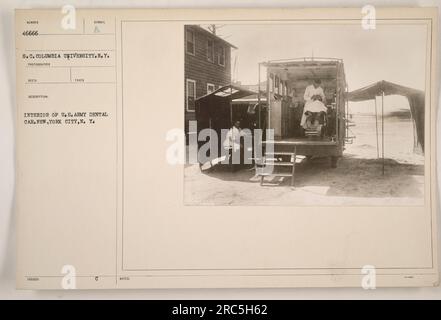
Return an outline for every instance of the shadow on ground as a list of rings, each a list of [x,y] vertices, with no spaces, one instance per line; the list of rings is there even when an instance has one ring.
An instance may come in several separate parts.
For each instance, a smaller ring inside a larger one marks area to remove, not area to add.
[[[382,174],[382,159],[367,159],[357,158],[350,155],[346,155],[338,161],[338,168],[331,168],[329,158],[315,158],[303,161],[296,165],[294,188],[322,187],[327,188],[326,195],[333,196],[372,197],[378,198],[389,197],[423,197],[421,185],[424,177],[424,165],[401,163],[391,159],[385,159],[385,175]],[[215,179],[226,181],[233,181],[253,183],[259,183],[260,179],[256,177],[253,167],[243,168],[235,172],[231,172],[231,167],[218,165],[203,173]],[[265,178],[265,187],[290,187],[290,178]]]

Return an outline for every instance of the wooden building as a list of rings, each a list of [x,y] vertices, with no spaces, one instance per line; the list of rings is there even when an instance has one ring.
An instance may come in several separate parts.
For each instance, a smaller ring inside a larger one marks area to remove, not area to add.
[[[185,131],[188,137],[189,132],[188,127],[189,121],[195,120],[195,100],[200,97],[231,83],[231,49],[236,47],[216,35],[197,25],[186,25],[185,28]]]

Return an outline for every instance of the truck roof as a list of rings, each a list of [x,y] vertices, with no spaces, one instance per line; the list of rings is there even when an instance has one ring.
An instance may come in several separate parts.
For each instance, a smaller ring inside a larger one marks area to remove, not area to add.
[[[264,66],[270,67],[271,66],[312,66],[335,65],[343,62],[343,60],[338,58],[318,58],[304,57],[300,57],[302,58],[283,59],[266,61],[261,63]]]
[[[342,66],[343,66],[343,60],[335,58],[297,58],[293,59],[275,60],[261,63],[263,66],[269,68],[271,72],[280,76],[281,77],[287,77],[291,79],[309,79],[313,78],[328,79],[332,79],[336,77],[336,70],[338,66]],[[344,69],[341,67],[339,71],[341,72],[340,74],[344,79]]]

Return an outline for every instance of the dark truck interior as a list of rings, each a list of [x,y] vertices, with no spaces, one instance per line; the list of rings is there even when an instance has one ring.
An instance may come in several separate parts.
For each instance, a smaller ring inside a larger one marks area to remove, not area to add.
[[[326,140],[331,140],[336,136],[337,112],[337,90],[338,76],[337,63],[331,61],[321,62],[323,61],[306,62],[275,63],[271,63],[268,67],[268,81],[266,90],[271,101],[270,127],[275,129],[275,139],[288,139],[299,140],[307,138],[312,138]],[[312,123],[316,122],[320,124],[320,130],[316,132],[306,130],[301,125],[301,120],[305,105],[304,94],[307,86],[311,85],[314,79],[320,79],[325,98],[323,102],[327,109],[327,111],[319,113],[313,113],[308,115]]]

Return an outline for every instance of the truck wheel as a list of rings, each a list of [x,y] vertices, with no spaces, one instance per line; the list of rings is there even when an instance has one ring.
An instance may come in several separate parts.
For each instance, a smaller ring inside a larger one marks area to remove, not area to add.
[[[331,156],[331,167],[333,168],[337,168],[337,163],[339,159],[339,157],[335,156]]]

